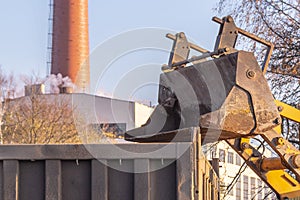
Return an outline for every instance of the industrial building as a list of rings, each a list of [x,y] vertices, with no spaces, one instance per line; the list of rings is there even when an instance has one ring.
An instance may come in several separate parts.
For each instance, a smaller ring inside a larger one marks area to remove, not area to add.
[[[56,106],[63,103],[63,107],[58,107],[64,112],[71,112],[67,115],[62,115],[62,117],[67,117],[72,119],[68,123],[74,122],[77,127],[78,134],[80,134],[81,128],[79,127],[88,127],[99,130],[99,135],[105,129],[116,129],[119,131],[113,131],[116,137],[119,136],[123,136],[125,131],[138,127],[145,123],[154,108],[135,102],[109,98],[82,93],[73,93],[45,94],[43,90],[43,85],[39,84],[37,85],[27,86],[25,90],[25,96],[13,99],[6,100],[4,107],[4,115],[11,115],[15,113],[22,113],[17,116],[10,118],[10,121],[21,122],[22,120],[15,118],[27,118],[31,117],[31,112],[34,112],[32,118],[37,121],[39,116],[44,117],[43,115],[38,115],[39,112],[44,112],[49,115],[48,118],[50,120],[51,115],[58,115],[59,111],[53,113],[42,110],[47,109],[57,110]],[[8,125],[4,118],[2,129],[8,126]],[[33,125],[30,121],[27,122],[28,126]],[[67,123],[66,121],[62,121],[62,123]],[[93,141],[97,143],[101,141]],[[64,108],[69,108],[68,110]]]

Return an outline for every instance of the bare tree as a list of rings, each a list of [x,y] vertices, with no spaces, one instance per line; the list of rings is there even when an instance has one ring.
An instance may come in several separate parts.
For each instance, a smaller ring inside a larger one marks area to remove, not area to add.
[[[12,100],[6,103],[6,109],[3,118],[2,134],[4,143],[25,143],[29,144],[44,143],[79,143],[80,141],[77,135],[76,128],[74,125],[72,118],[72,109],[68,106],[67,102],[61,99],[53,98],[49,101],[49,96],[37,95],[33,95]]]
[[[8,75],[2,71],[1,67],[0,70],[0,99],[2,103],[5,99],[14,98],[15,98],[16,91],[17,85],[13,73],[11,73]]]
[[[300,78],[300,5],[299,0],[244,0],[240,1],[236,0],[232,1],[228,0],[220,0],[217,10],[220,15],[231,15],[235,18],[238,25],[243,28],[255,34],[272,42],[275,46],[272,58],[271,59],[271,66],[269,72],[286,75],[293,77]],[[255,43],[251,43],[250,47],[253,49],[257,47]],[[259,49],[259,54],[261,55],[263,49]]]
[[[5,111],[6,104],[5,104],[7,100],[11,99],[9,98],[14,98],[16,93],[16,84],[14,76],[12,73],[8,75],[3,72],[1,68],[0,71],[0,125],[1,127],[3,123],[2,118],[3,120],[3,115]],[[3,143],[3,139],[1,129],[0,130],[0,143]]]
[[[82,120],[82,123],[78,123],[80,116],[76,118],[77,122],[75,125],[74,115],[76,114],[76,108],[72,107],[70,96],[52,94],[38,95],[33,94],[33,95],[23,97],[7,102],[7,106],[3,118],[2,132],[4,144],[20,143],[27,144],[38,144],[61,143],[96,143],[103,142],[103,136],[89,127]]]

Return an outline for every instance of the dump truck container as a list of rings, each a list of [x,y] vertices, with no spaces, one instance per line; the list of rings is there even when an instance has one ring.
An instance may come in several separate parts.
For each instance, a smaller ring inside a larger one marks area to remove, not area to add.
[[[158,143],[142,144],[136,143],[72,145],[0,145],[0,194],[3,200],[39,200],[43,199],[50,200],[120,200],[169,200],[218,199],[218,179],[213,169],[201,152],[199,128],[190,128],[183,130],[179,130],[175,141],[170,143]]]

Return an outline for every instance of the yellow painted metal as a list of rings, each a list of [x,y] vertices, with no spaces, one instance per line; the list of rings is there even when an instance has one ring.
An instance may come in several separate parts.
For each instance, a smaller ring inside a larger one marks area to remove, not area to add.
[[[235,146],[233,141],[226,140],[228,144],[230,144],[233,149],[242,157],[247,161],[248,166],[254,170],[261,179],[269,185],[269,187],[273,189],[278,194],[280,199],[290,198],[294,198],[300,196],[300,183],[287,173],[285,169],[278,169],[278,170],[273,167],[275,166],[269,167],[275,169],[265,171],[264,172],[263,168],[267,169],[268,167],[261,166],[262,162],[260,161],[261,157],[253,157],[253,151],[251,147],[246,145],[250,143],[250,138],[239,138],[239,146],[240,150]],[[269,162],[270,165],[274,165],[274,162]]]
[[[278,126],[277,126],[274,128],[273,129],[279,134],[281,134],[282,130],[280,125]]]
[[[290,198],[300,197],[300,183],[292,177],[284,170],[279,169],[281,170],[271,170],[264,173],[264,177],[269,186],[279,194],[280,194],[281,198],[285,197],[286,196]],[[300,123],[300,110],[293,107],[278,100],[275,100],[275,103],[278,107],[281,116],[296,122]],[[287,148],[286,153],[291,154],[299,154],[299,151],[295,152],[294,150],[288,149]],[[273,129],[279,134],[281,134],[282,130],[281,131],[281,126],[278,126]]]
[[[280,115],[284,117],[294,121],[300,123],[300,110],[289,105],[282,102],[278,100],[275,100],[276,105],[281,109],[278,109],[282,111],[280,111]]]
[[[243,154],[246,154],[247,156],[248,158],[248,156],[253,154],[253,150],[250,148],[245,148],[244,144],[245,145],[246,144],[250,144],[250,138],[241,138],[240,143],[240,148],[243,149]]]
[[[286,172],[283,170],[273,170],[264,174],[269,185],[271,187],[284,198],[286,194],[288,196],[286,197],[292,198],[297,197],[300,196],[300,183],[298,182],[293,178]],[[297,196],[297,192],[299,195]],[[291,195],[292,193],[292,197]],[[294,195],[295,193],[295,197]]]
[[[279,109],[280,113],[281,116],[296,122],[300,123],[300,110],[289,105],[278,100],[275,100],[275,103]],[[291,154],[300,154],[300,151],[296,151],[291,149],[287,149],[286,152],[286,153]],[[281,128],[282,127],[278,126],[274,129],[277,133],[280,133],[281,135]]]

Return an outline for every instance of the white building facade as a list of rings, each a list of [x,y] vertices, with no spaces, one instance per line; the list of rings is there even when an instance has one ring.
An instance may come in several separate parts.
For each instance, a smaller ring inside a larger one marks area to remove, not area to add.
[[[206,153],[208,159],[215,158],[219,158],[219,174],[220,180],[221,200],[273,200],[277,199],[276,196],[268,186],[245,164],[243,159],[225,142],[223,141],[218,143],[215,147],[211,148],[207,147],[205,148],[209,149]],[[271,151],[267,150],[264,152],[267,154],[271,154]]]

